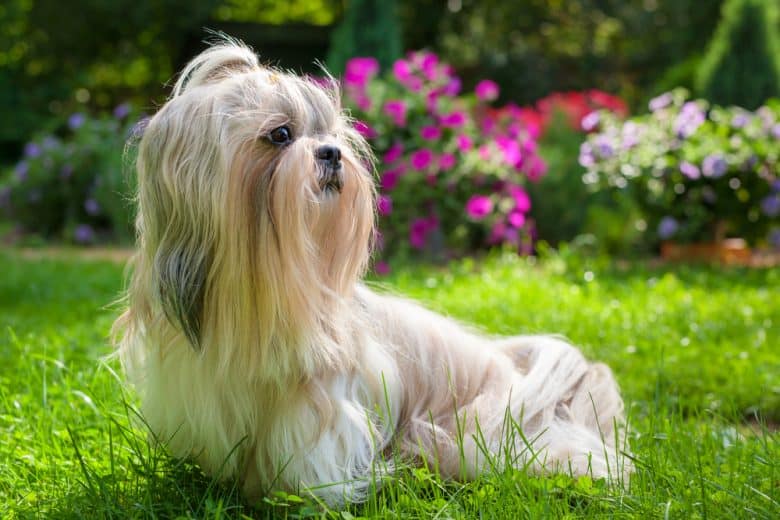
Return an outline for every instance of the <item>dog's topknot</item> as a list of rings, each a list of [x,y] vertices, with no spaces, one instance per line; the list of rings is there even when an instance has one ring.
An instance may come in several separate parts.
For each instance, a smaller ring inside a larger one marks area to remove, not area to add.
[[[232,74],[256,70],[260,68],[257,56],[251,49],[241,42],[227,37],[221,37],[219,42],[215,44],[189,62],[180,75],[173,89],[172,98],[179,96],[190,89],[220,80]]]

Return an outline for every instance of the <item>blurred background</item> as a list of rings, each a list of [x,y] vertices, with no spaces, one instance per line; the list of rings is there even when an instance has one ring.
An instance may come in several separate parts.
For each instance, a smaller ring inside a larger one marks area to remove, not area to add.
[[[679,252],[679,244],[725,243],[766,251],[780,246],[780,174],[778,170],[780,71],[780,17],[774,0],[444,0],[290,0],[283,2],[264,0],[5,0],[0,9],[0,229],[4,243],[128,244],[132,242],[132,152],[123,156],[124,143],[142,130],[137,123],[163,104],[176,71],[205,46],[206,29],[223,32],[250,44],[265,62],[304,74],[321,75],[320,62],[343,81],[345,101],[379,156],[380,272],[395,258],[447,259],[492,247],[509,247],[523,254],[535,253],[543,242],[555,246],[563,242],[623,255],[668,253],[740,256],[743,252]]]

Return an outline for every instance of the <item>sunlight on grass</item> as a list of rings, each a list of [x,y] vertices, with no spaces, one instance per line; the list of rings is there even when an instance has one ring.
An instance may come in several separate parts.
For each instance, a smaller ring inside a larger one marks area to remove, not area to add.
[[[363,505],[334,513],[296,495],[274,493],[255,508],[243,502],[234,488],[213,483],[189,463],[171,460],[161,449],[149,445],[143,432],[131,425],[133,397],[122,393],[114,362],[98,362],[111,351],[106,338],[117,311],[112,306],[122,284],[123,265],[114,262],[62,258],[55,260],[23,258],[14,253],[0,254],[0,314],[0,455],[4,468],[0,475],[0,517],[215,517],[442,518],[603,517],[729,517],[776,518],[780,515],[780,452],[776,427],[780,417],[780,271],[675,267],[625,266],[563,254],[537,262],[509,257],[494,257],[483,262],[463,261],[444,268],[405,267],[374,283],[409,296],[494,334],[556,332],[581,345],[588,356],[610,363],[623,389],[632,425],[630,444],[638,470],[625,490],[610,488],[604,481],[557,476],[539,479],[516,470],[498,470],[468,484],[441,481],[431,468],[403,468]]]

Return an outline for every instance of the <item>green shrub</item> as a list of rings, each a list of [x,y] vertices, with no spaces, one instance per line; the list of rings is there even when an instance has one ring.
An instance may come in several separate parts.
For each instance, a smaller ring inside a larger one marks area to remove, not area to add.
[[[780,96],[780,38],[778,25],[776,0],[729,0],[724,4],[722,18],[700,68],[697,80],[698,94],[711,102],[722,106],[734,105],[754,109],[769,98]]]
[[[400,24],[398,20],[396,0],[351,0],[347,8],[344,19],[333,33],[327,61],[330,70],[337,74],[345,70],[345,65],[350,58],[357,56],[371,56],[377,59],[383,71],[391,66],[395,59],[399,58],[402,52]]]
[[[773,100],[753,112],[738,107],[724,108],[710,105],[704,100],[687,101],[687,91],[681,89],[659,96],[650,102],[651,113],[622,121],[605,112],[601,113],[600,131],[590,135],[580,149],[580,164],[587,168],[586,181],[603,189],[621,191],[633,197],[642,209],[651,241],[671,239],[684,242],[711,241],[730,236],[745,238],[755,243],[763,241],[780,222],[780,102]]]
[[[72,114],[62,128],[55,132],[45,132],[26,144],[23,157],[15,166],[0,177],[0,207],[11,222],[23,233],[38,235],[46,239],[59,239],[80,243],[90,243],[107,239],[129,240],[132,235],[132,206],[129,200],[133,182],[125,175],[130,169],[123,166],[123,145],[132,131],[135,118],[131,117],[129,105],[123,104],[116,108],[113,115],[93,118],[81,113]]]

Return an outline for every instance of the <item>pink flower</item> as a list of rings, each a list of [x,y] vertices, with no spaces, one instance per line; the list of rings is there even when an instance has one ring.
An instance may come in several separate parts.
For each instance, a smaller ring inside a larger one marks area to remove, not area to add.
[[[371,99],[364,93],[358,93],[353,96],[356,104],[362,111],[369,111],[371,108]]]
[[[429,112],[435,113],[437,112],[438,104],[439,92],[434,90],[429,92],[426,96],[426,107]]]
[[[406,125],[406,117],[407,107],[405,102],[401,100],[388,100],[384,106],[384,113],[390,117],[396,126],[402,127]]]
[[[380,178],[380,187],[383,191],[388,192],[394,189],[398,182],[402,173],[402,169],[397,168],[395,169],[389,170],[383,173]]]
[[[378,275],[385,276],[390,273],[390,267],[388,263],[384,261],[377,261],[374,266],[374,272]]]
[[[356,57],[349,60],[346,65],[344,77],[344,81],[347,86],[354,87],[362,89],[372,77],[376,75],[379,70],[379,65],[377,60],[372,57]]]
[[[353,126],[364,138],[370,139],[378,135],[376,131],[366,123],[361,121],[354,121]]]
[[[392,164],[400,158],[403,153],[404,149],[402,142],[396,142],[386,152],[383,157],[383,162],[386,164]]]
[[[456,163],[456,158],[454,154],[448,153],[443,153],[439,159],[439,167],[443,170],[448,170],[454,167]]]
[[[462,84],[460,79],[456,77],[452,77],[444,88],[443,93],[448,96],[456,96],[460,91]]]
[[[484,144],[480,146],[479,151],[479,155],[481,159],[486,161],[490,159],[491,155],[491,153],[489,145],[485,144]]]
[[[481,195],[473,195],[467,202],[465,210],[468,216],[476,220],[481,220],[491,212],[493,208],[493,202],[489,197]]]
[[[408,85],[413,78],[409,62],[403,59],[399,59],[394,62],[393,67],[393,73],[395,77],[398,82],[404,85]]]
[[[424,74],[429,81],[433,81],[436,80],[438,73],[437,67],[439,62],[438,57],[434,54],[429,52],[425,52],[422,56],[420,66]]]
[[[380,215],[385,216],[392,214],[392,200],[390,196],[384,195],[380,195],[377,199],[377,209]]]
[[[522,228],[526,221],[526,216],[519,210],[515,209],[508,215],[507,219],[510,225],[515,228]]]
[[[471,138],[467,135],[461,134],[456,139],[459,150],[464,153],[468,151],[472,148],[473,144]]]
[[[504,136],[499,136],[495,141],[499,149],[501,150],[505,163],[511,166],[516,166],[521,160],[522,156],[519,143],[517,141]]]
[[[439,121],[442,126],[446,128],[457,128],[463,126],[466,122],[466,116],[464,112],[460,111],[456,111],[447,115],[441,116]]]
[[[515,209],[523,213],[527,213],[531,208],[531,202],[530,198],[525,190],[519,186],[515,185],[509,185],[509,192],[515,202]]]
[[[475,92],[478,98],[483,101],[491,101],[497,99],[499,94],[499,89],[498,85],[494,82],[490,80],[482,80],[477,84],[475,88]]]
[[[419,171],[426,169],[431,163],[433,159],[433,153],[430,149],[423,148],[412,153],[410,159],[412,167]]]
[[[546,174],[547,170],[547,166],[545,162],[538,156],[533,156],[531,160],[530,165],[526,173],[528,179],[535,182],[539,180]]]
[[[438,140],[441,136],[441,128],[434,126],[426,126],[421,129],[420,134],[423,139],[428,140]]]
[[[420,249],[424,248],[428,232],[428,223],[427,219],[421,218],[417,218],[411,222],[410,226],[409,237],[410,244],[413,248]]]

